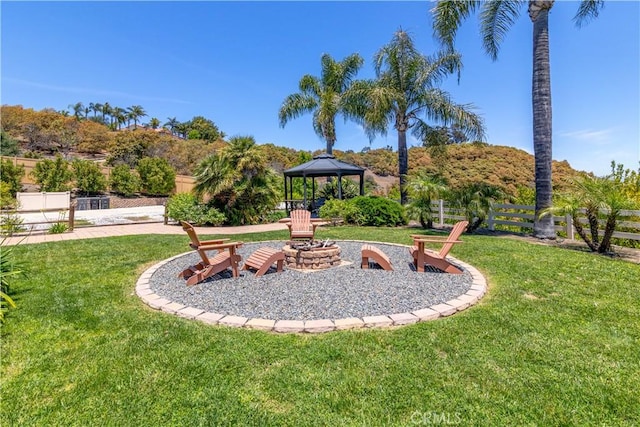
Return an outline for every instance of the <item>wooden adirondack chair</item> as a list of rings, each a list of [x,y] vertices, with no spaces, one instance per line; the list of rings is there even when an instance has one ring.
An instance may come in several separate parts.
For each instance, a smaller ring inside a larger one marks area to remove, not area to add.
[[[241,246],[244,242],[226,242],[230,239],[225,239],[200,241],[192,225],[186,222],[180,221],[184,231],[186,231],[191,241],[188,245],[199,253],[201,262],[182,271],[178,276],[185,278],[187,285],[194,285],[203,281],[208,278],[231,267],[233,277],[238,277],[238,264],[241,259],[240,255],[236,254],[236,249]],[[211,259],[206,252],[214,250],[219,252]]]
[[[456,223],[448,236],[434,236],[414,235],[410,236],[414,239],[414,247],[408,248],[414,260],[414,264],[418,272],[425,272],[425,264],[435,267],[445,272],[453,274],[461,274],[462,272],[458,267],[449,262],[446,258],[447,255],[455,243],[462,243],[459,238],[468,225],[468,221],[461,221]],[[427,249],[423,246],[427,243],[443,243],[443,247],[437,253]]]
[[[290,232],[290,240],[313,240],[317,223],[312,222],[310,211],[300,209],[291,211],[290,216],[290,220],[287,224]]]

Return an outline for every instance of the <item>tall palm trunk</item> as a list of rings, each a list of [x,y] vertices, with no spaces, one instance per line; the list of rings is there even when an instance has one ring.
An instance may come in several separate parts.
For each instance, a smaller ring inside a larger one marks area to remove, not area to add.
[[[398,156],[399,166],[400,184],[401,204],[404,205],[408,202],[406,183],[406,180],[408,172],[408,157],[406,137],[406,128],[398,128]]]
[[[553,5],[553,0],[531,0],[529,4],[529,14],[533,22],[533,67],[532,90],[533,122],[533,139],[535,162],[535,176],[536,196],[534,230],[534,236],[539,238],[552,239],[556,237],[552,215],[540,216],[541,211],[552,206],[552,117],[549,48],[548,17],[549,11]]]

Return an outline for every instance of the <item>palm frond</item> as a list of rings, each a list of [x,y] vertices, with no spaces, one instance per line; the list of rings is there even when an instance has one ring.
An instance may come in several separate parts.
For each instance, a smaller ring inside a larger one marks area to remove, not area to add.
[[[500,45],[509,29],[513,26],[519,15],[524,0],[488,0],[483,5],[480,15],[480,29],[483,40],[483,45],[485,50],[493,60],[496,60]]]
[[[301,93],[296,93],[288,96],[284,101],[279,111],[279,118],[280,126],[284,127],[289,120],[297,118],[313,110],[317,107],[318,103],[317,99]]]
[[[597,18],[601,9],[604,7],[604,0],[582,0],[579,7],[577,12],[573,19],[577,27],[580,28],[585,25],[593,19]]]
[[[448,50],[453,50],[454,42],[456,34],[463,21],[481,5],[481,1],[477,0],[440,0],[432,10],[433,20],[434,35]]]

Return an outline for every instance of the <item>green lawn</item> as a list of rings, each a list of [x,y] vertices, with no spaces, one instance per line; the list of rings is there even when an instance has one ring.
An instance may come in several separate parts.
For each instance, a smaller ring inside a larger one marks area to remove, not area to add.
[[[187,237],[148,235],[17,246],[16,254],[30,275],[11,287],[18,308],[11,311],[2,329],[1,396],[0,426],[179,425],[351,425],[355,426],[448,424],[473,425],[640,425],[640,265],[590,254],[490,236],[463,236],[464,244],[456,246],[451,254],[477,267],[488,279],[489,291],[479,304],[452,317],[395,329],[346,331],[317,335],[284,335],[207,325],[148,309],[133,293],[137,278],[145,269],[163,259],[187,250]],[[409,244],[410,230],[402,229],[337,227],[319,229],[319,238],[374,240]],[[283,232],[242,235],[240,240],[286,239]]]

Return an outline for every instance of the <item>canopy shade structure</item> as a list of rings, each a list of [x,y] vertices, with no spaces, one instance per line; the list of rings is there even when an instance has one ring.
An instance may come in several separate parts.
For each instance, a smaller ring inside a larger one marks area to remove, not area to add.
[[[292,178],[301,176],[304,180],[304,196],[303,205],[307,207],[307,178],[312,178],[312,200],[315,200],[315,177],[338,177],[338,197],[342,200],[342,183],[341,178],[344,176],[353,176],[358,175],[360,178],[360,195],[364,195],[364,175],[365,169],[358,166],[343,162],[338,160],[332,155],[326,153],[314,157],[311,161],[307,162],[284,171],[285,191],[285,200],[288,212],[293,209],[293,193]]]

